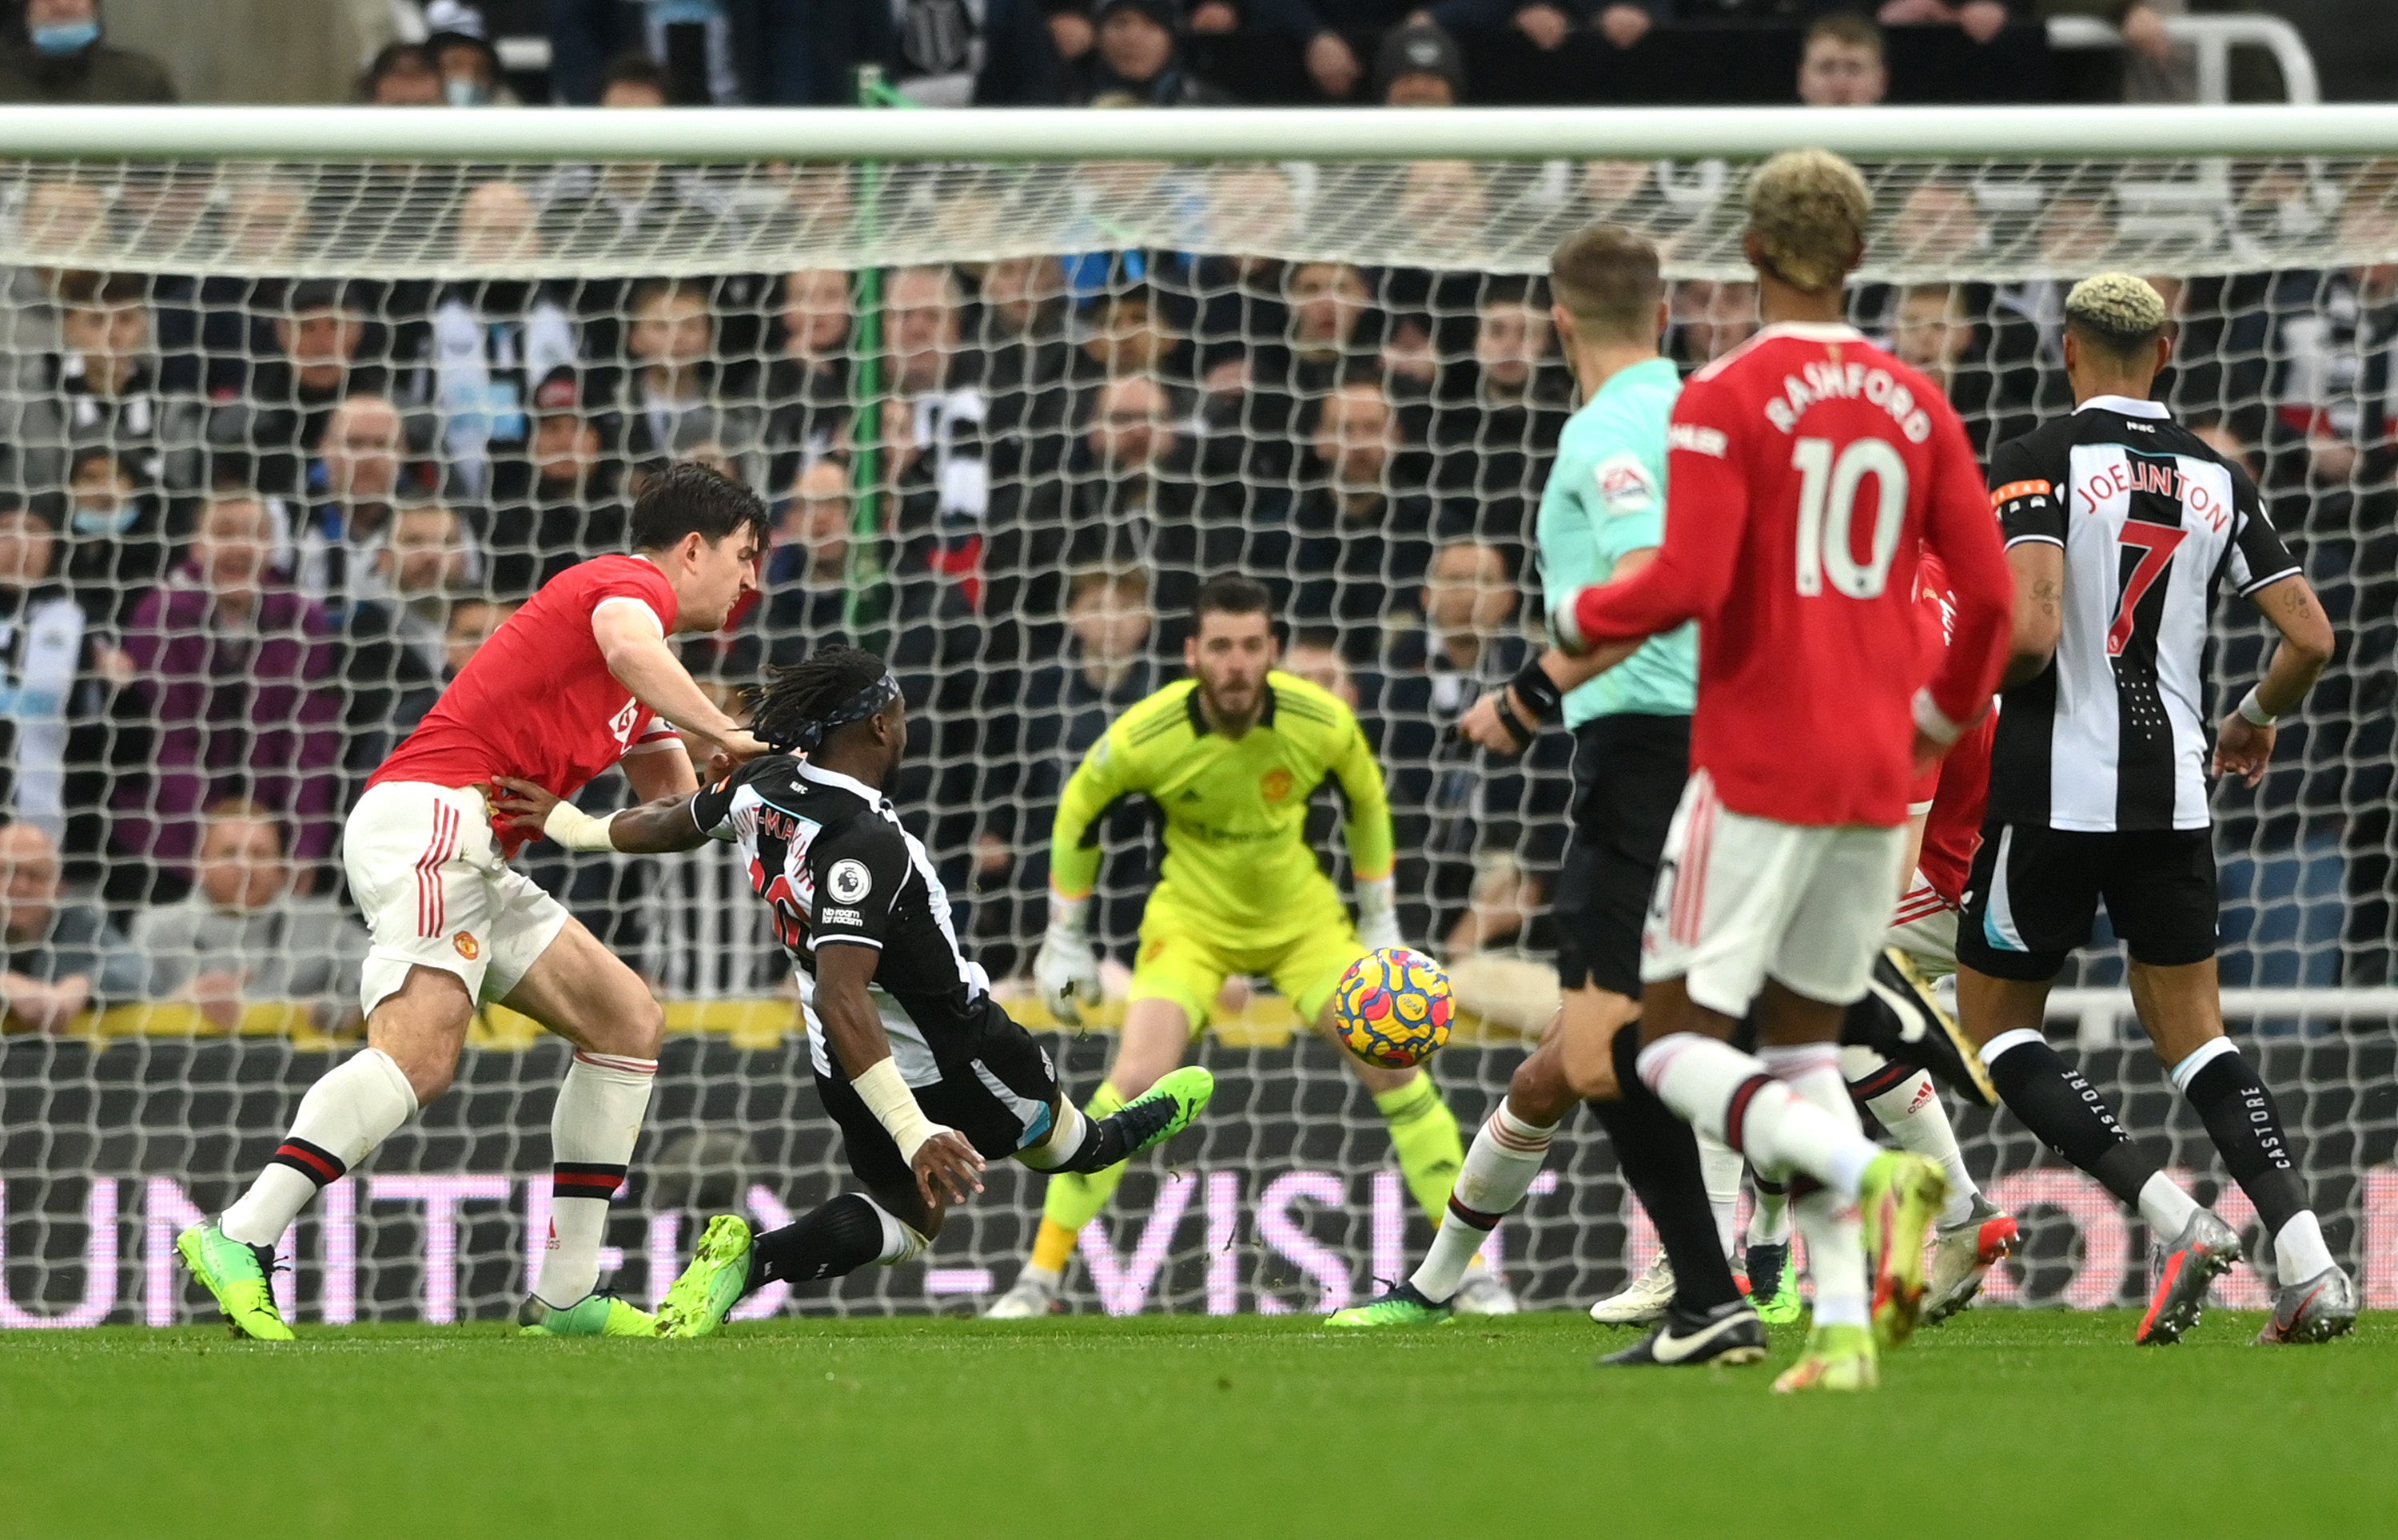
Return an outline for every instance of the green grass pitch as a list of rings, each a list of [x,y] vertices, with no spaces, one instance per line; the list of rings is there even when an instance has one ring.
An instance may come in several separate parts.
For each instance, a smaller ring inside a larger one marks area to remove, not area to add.
[[[517,1341],[500,1325],[312,1331],[290,1349],[236,1343],[216,1330],[16,1332],[0,1341],[0,1533],[24,1536],[128,1534],[1013,1536],[1648,1534],[2274,1534],[2360,1536],[2388,1532],[2398,1495],[2398,1315],[2369,1316],[2352,1339],[2312,1349],[2251,1348],[2257,1317],[2216,1311],[2180,1349],[2135,1351],[2129,1314],[1986,1310],[1967,1316],[1887,1359],[1878,1395],[1782,1399],[1766,1388],[1799,1338],[1782,1330],[1772,1365],[1745,1370],[1596,1372],[1594,1354],[1631,1339],[1559,1312],[1401,1334],[1330,1335],[1310,1319],[1084,1317],[1017,1325],[932,1319],[739,1325],[700,1343]]]

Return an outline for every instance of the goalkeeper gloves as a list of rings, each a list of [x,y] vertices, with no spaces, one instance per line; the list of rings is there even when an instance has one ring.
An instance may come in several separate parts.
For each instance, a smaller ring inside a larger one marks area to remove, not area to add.
[[[1050,923],[1033,966],[1034,982],[1041,999],[1058,1022],[1071,1026],[1082,1024],[1084,1008],[1096,1006],[1101,998],[1099,963],[1086,934],[1088,899],[1069,899],[1053,891],[1050,896]]]
[[[1395,909],[1395,881],[1392,877],[1375,880],[1357,880],[1355,886],[1358,936],[1361,944],[1372,951],[1404,947]]]

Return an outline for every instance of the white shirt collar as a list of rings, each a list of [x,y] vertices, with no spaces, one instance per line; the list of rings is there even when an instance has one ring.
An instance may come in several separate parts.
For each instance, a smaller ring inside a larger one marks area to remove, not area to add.
[[[1843,322],[1783,322],[1767,325],[1758,334],[1759,338],[1785,338],[1821,342],[1864,341],[1863,334],[1854,328]]]
[[[2131,417],[2165,421],[2169,416],[2167,408],[2162,403],[2114,395],[2101,395],[2088,399],[2076,407],[2076,412],[2093,409],[2102,409]]]
[[[797,761],[797,771],[804,779],[828,786],[846,790],[862,798],[871,807],[882,807],[886,800],[882,793],[852,776],[816,767],[806,759]]]

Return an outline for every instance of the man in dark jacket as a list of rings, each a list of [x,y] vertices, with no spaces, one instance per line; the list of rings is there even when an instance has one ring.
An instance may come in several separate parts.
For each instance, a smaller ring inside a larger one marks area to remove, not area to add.
[[[13,29],[0,50],[0,102],[44,104],[164,104],[177,101],[175,87],[165,67],[147,56],[102,42],[98,0],[24,0],[22,30]]]

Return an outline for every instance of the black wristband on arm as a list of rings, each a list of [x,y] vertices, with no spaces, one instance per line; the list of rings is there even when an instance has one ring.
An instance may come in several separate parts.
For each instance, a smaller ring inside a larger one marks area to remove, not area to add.
[[[1536,722],[1544,722],[1556,715],[1561,707],[1563,692],[1541,665],[1540,658],[1536,656],[1526,663],[1510,681],[1510,686],[1530,709]]]
[[[1515,710],[1506,692],[1502,690],[1495,699],[1495,710],[1502,727],[1516,740],[1517,747],[1504,757],[1511,758],[1527,751],[1541,736],[1538,724],[1525,722]]]

